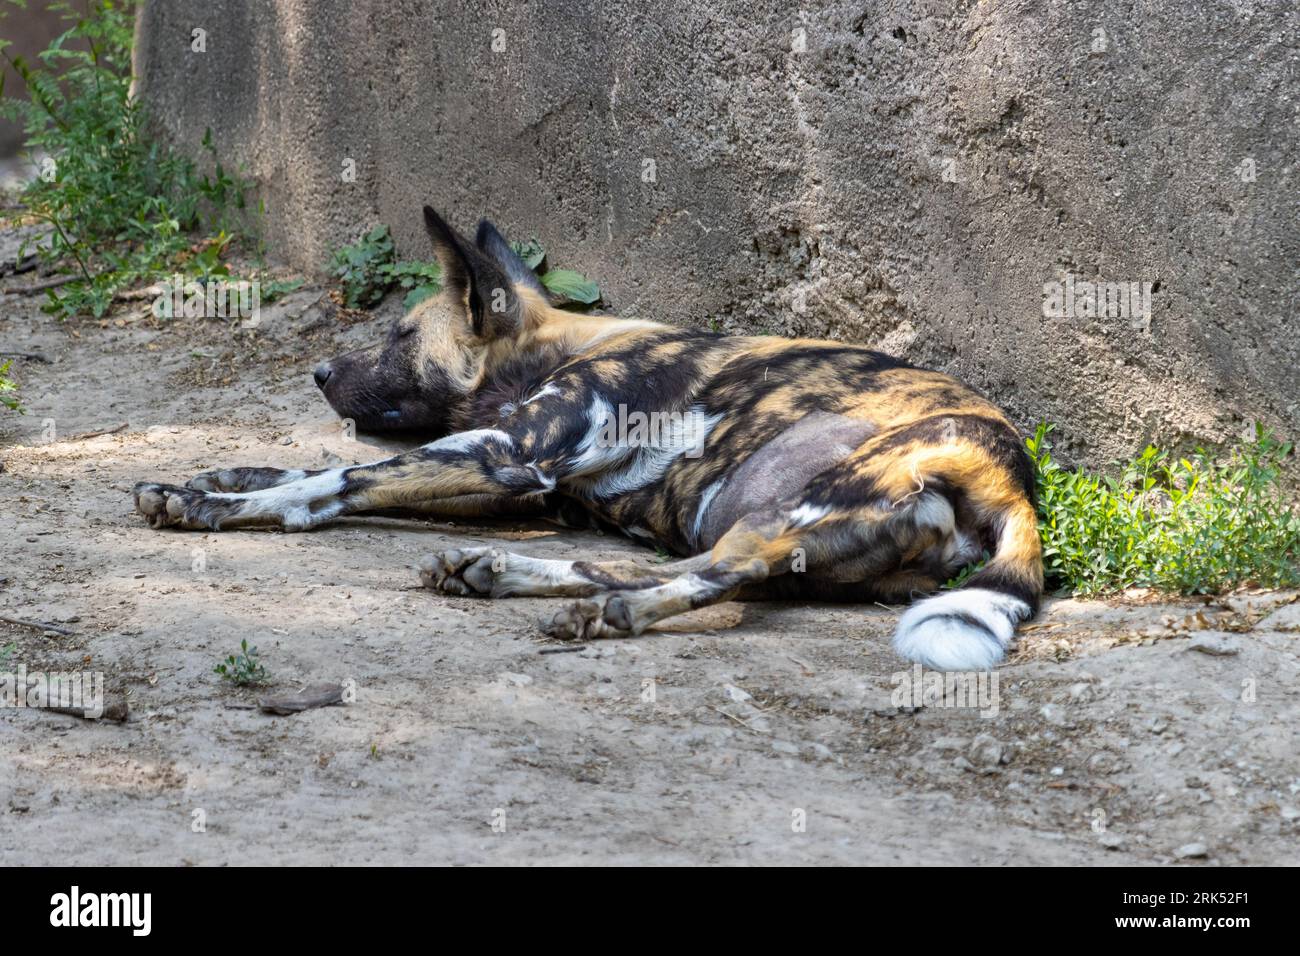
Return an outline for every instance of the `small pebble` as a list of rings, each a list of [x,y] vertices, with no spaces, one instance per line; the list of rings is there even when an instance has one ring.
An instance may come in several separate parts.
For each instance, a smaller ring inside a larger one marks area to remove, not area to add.
[[[1193,842],[1183,845],[1174,851],[1174,855],[1176,859],[1196,859],[1208,857],[1208,847],[1202,842]]]
[[[738,703],[744,702],[752,700],[752,695],[742,689],[731,684],[724,684],[723,689],[729,699]]]
[[[996,767],[1003,763],[1008,762],[1009,758],[1002,743],[995,738],[988,734],[983,733],[976,736],[972,742],[969,752],[969,758],[975,766]]]
[[[1099,842],[1102,846],[1109,850],[1120,850],[1125,846],[1126,842],[1122,835],[1109,831],[1100,835]]]
[[[1049,703],[1040,708],[1039,715],[1045,720],[1055,725],[1064,725],[1066,717],[1063,710],[1060,706]]]
[[[1120,761],[1116,756],[1106,751],[1099,751],[1088,758],[1087,767],[1090,771],[1100,774],[1113,774],[1119,769]]]
[[[1234,640],[1220,635],[1208,634],[1200,634],[1189,642],[1189,650],[1197,651],[1212,656],[1231,656],[1239,654],[1241,648]]]

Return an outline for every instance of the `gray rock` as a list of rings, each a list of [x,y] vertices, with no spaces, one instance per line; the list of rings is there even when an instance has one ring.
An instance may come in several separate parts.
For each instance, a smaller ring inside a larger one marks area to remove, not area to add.
[[[1179,847],[1174,852],[1175,859],[1197,859],[1207,857],[1209,852],[1205,843],[1201,842],[1192,842]]]
[[[1090,756],[1086,763],[1088,770],[1094,773],[1108,775],[1117,772],[1121,765],[1120,759],[1115,755],[1107,751],[1098,751]]]
[[[1010,759],[1003,744],[989,734],[981,733],[973,739],[969,752],[969,759],[975,766],[986,767],[996,767]]]
[[[752,700],[752,695],[740,688],[732,684],[723,684],[723,690],[726,696],[733,702],[742,703]]]
[[[1199,634],[1190,640],[1188,649],[1212,656],[1232,656],[1240,653],[1240,645],[1236,641],[1224,635],[1212,634]]]
[[[1121,835],[1112,831],[1108,831],[1103,833],[1099,836],[1098,841],[1105,848],[1111,850],[1119,850],[1124,848],[1126,844],[1125,838]]]
[[[1086,703],[1092,701],[1095,697],[1095,689],[1088,683],[1079,682],[1071,685],[1068,692],[1069,700],[1075,703]]]
[[[1059,726],[1064,726],[1068,720],[1067,716],[1063,707],[1057,704],[1048,703],[1042,706],[1039,710],[1039,714],[1043,719],[1052,724]]]

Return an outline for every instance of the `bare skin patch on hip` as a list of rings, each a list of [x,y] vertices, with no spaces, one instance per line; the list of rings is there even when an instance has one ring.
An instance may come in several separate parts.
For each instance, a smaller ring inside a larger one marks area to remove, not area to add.
[[[846,458],[877,430],[872,423],[827,412],[813,412],[801,419],[758,449],[714,488],[706,489],[695,521],[696,546],[701,549],[711,548],[727,530],[745,515],[766,510],[795,496],[816,475]]]

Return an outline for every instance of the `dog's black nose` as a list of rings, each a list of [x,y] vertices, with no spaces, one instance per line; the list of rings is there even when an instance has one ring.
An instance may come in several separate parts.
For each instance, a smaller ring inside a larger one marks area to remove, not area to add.
[[[313,375],[315,381],[319,388],[323,389],[330,378],[332,374],[332,367],[327,363],[322,363],[315,368]]]

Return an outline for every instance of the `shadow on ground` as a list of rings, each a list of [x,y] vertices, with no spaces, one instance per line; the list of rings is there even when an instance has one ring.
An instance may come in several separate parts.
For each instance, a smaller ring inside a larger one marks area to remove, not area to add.
[[[305,289],[265,312],[257,331],[199,319],[158,326],[142,307],[107,320],[58,324],[12,294],[0,300],[0,347],[41,354],[15,363],[29,414],[0,416],[1,614],[52,624],[67,634],[0,623],[0,647],[15,644],[9,665],[101,671],[129,695],[132,717],[122,725],[24,709],[0,710],[0,812],[8,835],[0,863],[64,860],[75,845],[78,863],[690,862],[751,863],[1295,863],[1299,774],[1295,740],[1300,609],[1293,594],[1240,595],[1222,604],[1055,601],[1024,635],[1019,655],[997,672],[997,698],[981,707],[899,706],[894,694],[904,668],[887,647],[897,611],[874,606],[723,605],[676,619],[641,637],[559,654],[534,623],[554,602],[459,600],[420,589],[413,565],[423,553],[469,541],[554,557],[655,556],[623,540],[536,525],[355,520],[309,534],[150,532],[132,512],[129,488],[139,478],[181,479],[215,465],[316,466],[376,458],[383,449],[348,440],[309,383],[316,359],[376,337],[384,319],[349,322]],[[314,681],[356,681],[356,703],[288,717],[268,717],[252,707],[254,693],[223,685],[212,669],[247,637],[282,689]]]

